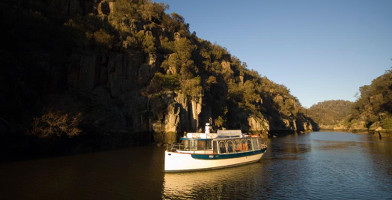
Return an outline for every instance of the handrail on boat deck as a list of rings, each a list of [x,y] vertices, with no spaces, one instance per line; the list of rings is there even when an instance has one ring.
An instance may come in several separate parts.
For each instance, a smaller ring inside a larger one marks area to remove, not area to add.
[[[199,151],[199,150],[201,151],[210,150],[206,148],[202,149],[201,148],[195,149],[190,149],[189,147],[185,147],[185,145],[183,144],[178,143],[174,144],[167,144],[167,146],[166,150],[171,151],[179,150],[190,151],[190,150]]]
[[[202,152],[207,153],[208,151],[212,151],[212,149],[206,149],[208,148],[200,149],[202,148],[196,149],[190,149],[189,147],[185,147],[185,145],[181,144],[167,144],[167,146],[166,150],[170,152],[174,152],[178,150],[181,151],[187,151],[187,153],[191,153],[195,154],[196,153],[200,153]]]
[[[177,143],[175,144],[167,144],[166,146],[166,150],[170,152],[174,152],[178,150],[183,151],[187,151],[189,153],[194,153],[198,152],[199,153],[204,151],[205,154],[207,151],[211,151],[213,149],[206,149],[208,148],[200,149],[190,149],[189,147],[185,147],[185,145],[183,144]],[[260,149],[262,149],[267,148],[267,144],[268,143],[264,142],[260,144]]]

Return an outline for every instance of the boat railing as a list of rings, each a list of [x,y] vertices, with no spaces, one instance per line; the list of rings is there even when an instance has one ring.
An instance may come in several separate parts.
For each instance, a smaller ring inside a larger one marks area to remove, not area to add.
[[[218,153],[217,149],[213,150],[211,145],[192,145],[180,143],[176,143],[174,144],[167,144],[166,146],[166,150],[170,152],[188,153],[201,154]],[[226,153],[236,153],[240,152],[253,151],[267,148],[267,143],[261,141],[259,137],[256,143],[256,137],[246,137],[242,138],[237,138],[240,139],[240,140],[236,140],[237,144],[244,145],[244,138],[248,143],[245,144],[250,145],[252,146],[239,148],[239,150],[234,152],[231,151],[227,149],[228,150],[222,151],[221,149],[221,152]],[[216,141],[217,141],[216,145],[215,144],[213,145],[218,146],[218,142],[223,141],[226,147],[225,148],[229,148],[228,144],[226,144],[226,140],[227,142],[233,138],[216,138],[212,141]],[[252,140],[252,144],[250,144],[250,140],[251,142]],[[238,142],[241,140],[242,141],[243,142]],[[230,147],[234,148],[234,146]]]
[[[204,148],[196,148],[187,146],[183,144],[167,144],[167,146],[166,150],[170,152],[180,152],[189,153],[200,154],[204,154],[211,153],[212,151],[212,149]]]
[[[167,144],[167,146],[166,150],[172,152],[176,151],[177,150],[184,150],[185,146],[182,144]]]

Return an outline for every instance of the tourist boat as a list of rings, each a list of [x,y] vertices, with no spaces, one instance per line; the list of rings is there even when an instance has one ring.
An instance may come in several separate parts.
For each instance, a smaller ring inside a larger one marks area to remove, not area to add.
[[[191,171],[215,169],[241,165],[259,161],[267,148],[266,144],[261,142],[261,137],[257,135],[247,135],[242,133],[241,130],[218,130],[217,133],[210,133],[210,127],[207,122],[204,133],[187,133],[186,136],[182,137],[180,144],[169,145],[165,153],[165,172],[176,172]]]

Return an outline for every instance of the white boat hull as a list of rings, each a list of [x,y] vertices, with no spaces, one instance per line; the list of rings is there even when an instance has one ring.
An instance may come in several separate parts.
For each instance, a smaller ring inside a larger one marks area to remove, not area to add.
[[[241,165],[245,164],[259,161],[266,150],[255,152],[247,152],[240,156],[235,155],[237,154],[215,155],[198,155],[187,153],[182,153],[165,151],[165,172],[173,172],[190,171],[203,170],[223,168],[233,166]]]

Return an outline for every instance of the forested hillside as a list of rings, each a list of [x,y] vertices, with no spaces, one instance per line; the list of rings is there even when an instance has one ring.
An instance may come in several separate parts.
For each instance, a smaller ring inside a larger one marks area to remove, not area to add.
[[[384,74],[374,79],[370,85],[365,85],[359,88],[360,92],[358,99],[354,102],[339,100],[334,100],[321,102],[311,107],[307,110],[307,114],[317,123],[318,123],[321,129],[343,129],[355,131],[372,131],[376,130],[381,131],[388,132],[392,130],[392,70],[387,70]]]
[[[330,100],[328,101],[320,102],[312,106],[308,109],[307,114],[319,125],[320,129],[336,129],[343,128],[342,125],[347,119],[351,112],[351,108],[353,104],[353,102],[341,100]]]
[[[348,126],[352,129],[364,129],[364,128],[372,130],[381,129],[388,130],[392,130],[392,70],[387,70],[384,74],[374,79],[370,85],[365,85],[360,88],[360,96],[354,104],[352,108],[351,116],[348,121]]]
[[[0,2],[2,33],[0,55],[2,65],[0,75],[0,136],[8,140],[2,140],[4,148],[27,149],[31,146],[43,146],[62,151],[64,147],[102,149],[154,141],[159,142],[172,142],[185,132],[201,130],[204,123],[211,121],[214,128],[240,129],[255,133],[274,134],[280,131],[298,132],[311,130],[317,127],[304,113],[304,109],[285,86],[277,84],[247,68],[246,64],[234,56],[225,48],[202,39],[189,31],[189,26],[181,15],[176,13],[166,14],[167,5],[143,0],[18,0],[14,1],[8,0]]]

